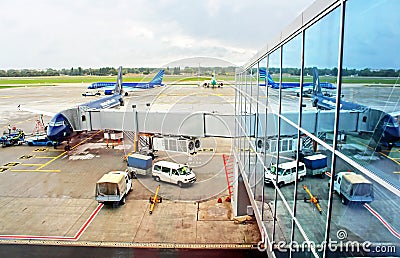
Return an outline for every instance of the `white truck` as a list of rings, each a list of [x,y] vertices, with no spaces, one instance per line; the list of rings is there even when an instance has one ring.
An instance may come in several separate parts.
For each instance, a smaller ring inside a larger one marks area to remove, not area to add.
[[[99,96],[101,95],[100,91],[87,91],[83,93],[82,92],[82,96]]]
[[[289,184],[296,181],[296,161],[290,161],[292,162],[281,163],[279,164],[278,169],[277,169],[275,164],[271,165],[271,166],[265,174],[265,183],[271,183],[276,180],[276,175],[278,172],[278,178],[277,187],[281,187],[286,184]],[[300,162],[299,163],[298,181],[302,181],[306,175],[306,171],[304,163]]]
[[[334,182],[334,191],[337,192],[340,197],[342,204],[346,205],[350,202],[363,202],[361,203],[371,202],[374,200],[373,187],[372,183],[363,176],[354,172],[340,172],[335,175]]]
[[[121,205],[125,204],[127,195],[132,189],[132,180],[130,174],[126,171],[111,171],[101,177],[96,183],[95,198],[99,203],[111,203],[115,207],[121,204]]]
[[[157,181],[157,182],[162,181],[171,183],[176,184],[180,187],[187,185],[194,184],[196,181],[196,176],[193,172],[191,168],[186,165],[172,162],[164,161],[159,161],[153,164],[152,175],[153,179]]]

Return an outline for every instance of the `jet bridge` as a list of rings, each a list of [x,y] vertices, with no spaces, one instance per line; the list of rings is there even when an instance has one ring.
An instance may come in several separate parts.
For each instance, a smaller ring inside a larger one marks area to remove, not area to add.
[[[85,130],[106,130],[129,131],[161,135],[193,137],[199,138],[206,137],[224,137],[228,138],[245,136],[259,138],[269,138],[277,136],[278,120],[278,115],[274,113],[261,113],[235,116],[234,114],[225,114],[202,112],[159,112],[135,110],[126,111],[115,109],[93,110],[82,110],[78,109],[65,114],[70,119],[74,121],[74,129],[78,131]],[[320,110],[303,112],[302,121],[302,128],[314,134],[333,131],[335,114],[333,110],[320,111]],[[341,111],[341,117],[338,130],[346,132],[358,132],[366,130],[368,121],[364,117],[368,116],[365,112]],[[298,113],[294,112],[290,112],[281,117],[281,136],[290,136],[297,135],[297,127]],[[235,135],[236,118],[238,123],[247,126],[242,130],[237,130],[241,133]],[[80,121],[76,121],[78,116]]]

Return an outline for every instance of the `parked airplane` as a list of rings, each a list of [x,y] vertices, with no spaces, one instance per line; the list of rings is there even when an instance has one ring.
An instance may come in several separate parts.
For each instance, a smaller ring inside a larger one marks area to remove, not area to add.
[[[68,143],[65,149],[68,150],[70,149],[69,140],[72,135],[74,131],[70,121],[67,117],[68,112],[64,110],[54,115],[48,125],[47,130],[47,136],[51,141],[60,142],[67,140]],[[118,106],[123,106],[124,104],[123,98],[122,67],[119,67],[117,80],[115,84],[114,92],[112,96],[107,96],[97,100],[79,105],[77,109],[103,109],[110,108]]]
[[[213,88],[218,87],[218,88],[223,86],[223,82],[218,82],[216,79],[215,72],[214,72],[210,81],[207,81],[209,80],[203,82],[203,87],[207,87],[207,88],[211,86]]]
[[[264,79],[264,83],[260,83],[260,86],[266,86],[265,79],[266,78],[267,78],[268,84],[271,88],[278,89],[282,86],[282,89],[296,88],[300,88],[300,83],[296,82],[275,82],[272,78],[270,74],[266,72],[266,68],[259,68],[260,79]],[[312,90],[315,83],[315,80],[318,79],[318,71],[316,67],[314,67],[313,70],[313,82],[307,83],[303,83],[303,93]],[[321,82],[323,83],[319,83],[322,88],[329,89],[336,89],[336,87],[334,84],[326,82]]]
[[[400,139],[400,127],[396,117],[397,113],[389,114],[380,110],[373,109],[366,106],[351,102],[340,100],[340,110],[348,110],[362,112],[365,114],[359,124],[364,127],[366,133],[372,133],[372,138],[375,142],[374,146],[370,146],[378,150],[383,146],[390,148],[399,143]],[[331,110],[336,108],[336,98],[327,96],[322,93],[322,88],[319,82],[318,71],[316,71],[313,90],[312,97],[313,95],[312,105],[318,109]]]
[[[165,72],[162,68],[155,76],[150,82],[126,82],[122,83],[123,89],[124,87],[125,96],[127,96],[129,91],[134,91],[140,89],[146,89],[153,88],[157,86],[165,86],[162,83],[163,77]],[[113,91],[116,84],[112,82],[95,82],[88,86],[88,89],[100,89],[104,90],[104,95],[109,95],[113,94]]]

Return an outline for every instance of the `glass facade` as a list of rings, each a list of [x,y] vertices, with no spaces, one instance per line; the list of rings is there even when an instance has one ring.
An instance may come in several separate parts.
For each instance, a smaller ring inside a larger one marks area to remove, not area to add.
[[[322,1],[326,6],[315,4],[303,13],[304,20],[295,24],[296,29],[260,53],[247,65],[236,71],[236,125],[235,155],[238,170],[246,185],[266,248],[273,254],[284,254],[291,257],[327,257],[339,251],[343,256],[354,254],[374,256],[378,253],[391,256],[400,250],[400,118],[400,53],[397,48],[400,44],[399,16],[400,2],[395,0],[380,1],[349,0],[345,1]]]

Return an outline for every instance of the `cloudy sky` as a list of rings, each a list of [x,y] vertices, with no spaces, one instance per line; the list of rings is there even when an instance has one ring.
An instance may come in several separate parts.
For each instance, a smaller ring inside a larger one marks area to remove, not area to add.
[[[0,47],[0,69],[23,68],[67,68],[80,66],[85,68],[111,66],[137,67],[144,66],[160,67],[179,59],[200,56],[220,58],[241,66],[270,40],[274,38],[304,10],[315,0],[256,0],[252,1],[236,0],[118,0],[114,1],[104,0],[82,0],[78,1],[64,0],[41,0],[31,1],[16,0],[0,2],[0,30],[1,34]]]

